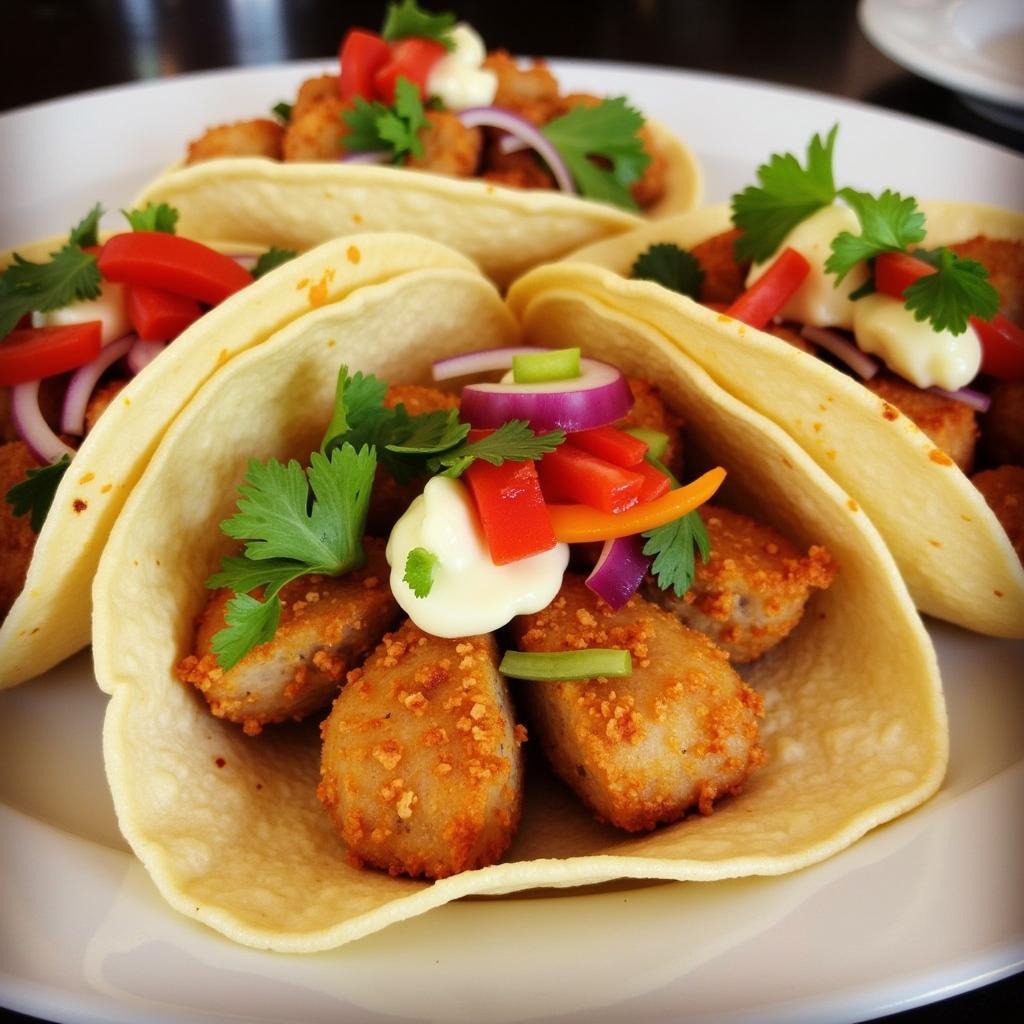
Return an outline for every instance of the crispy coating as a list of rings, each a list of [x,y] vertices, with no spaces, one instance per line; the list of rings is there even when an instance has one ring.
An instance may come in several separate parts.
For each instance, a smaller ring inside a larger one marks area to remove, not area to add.
[[[422,156],[409,155],[406,162],[409,167],[446,175],[466,177],[475,175],[480,159],[483,140],[480,128],[466,128],[455,114],[447,111],[427,110],[426,115],[428,124],[419,130],[419,137],[424,151]]]
[[[284,134],[282,144],[282,156],[285,161],[321,161],[336,160],[346,153],[343,140],[349,129],[342,119],[342,113],[350,107],[339,95],[324,97],[305,106],[300,117],[295,109]]]
[[[662,592],[650,576],[645,583],[644,594],[677,617],[682,623],[708,636],[726,652],[735,664],[754,661],[783,641],[799,623],[813,588],[826,589],[832,582],[838,569],[825,548],[812,546],[806,556],[777,530],[728,509],[707,505],[700,511],[710,539],[711,553],[707,564],[697,559],[694,585],[681,599],[671,590]]]
[[[326,74],[317,77],[305,80],[299,88],[291,113],[291,119],[301,118],[314,106],[324,100],[332,100],[340,97],[339,75]]]
[[[544,61],[533,59],[528,67],[520,68],[505,49],[489,52],[483,63],[484,68],[494,71],[497,77],[498,85],[493,105],[513,111],[538,126],[546,123],[564,111],[563,101],[559,95],[558,83]]]
[[[1024,379],[1016,381],[995,380],[990,391],[991,405],[982,418],[982,430],[981,449],[988,465],[995,466],[1006,464],[1024,465]]]
[[[999,294],[1001,311],[1009,318],[1018,324],[1024,322],[1024,243],[1012,240],[990,239],[984,236],[977,237],[950,247],[957,255],[978,261],[988,270],[990,283],[994,286]]]
[[[867,388],[908,417],[944,452],[966,473],[970,472],[974,459],[975,447],[979,434],[974,411],[964,403],[922,389],[894,375],[881,374],[864,384]]]
[[[699,294],[700,301],[707,304],[730,305],[744,292],[746,277],[750,266],[749,262],[739,263],[735,257],[734,244],[741,233],[740,229],[732,229],[714,236],[694,246],[691,252],[698,262],[704,275]]]
[[[86,433],[92,430],[99,416],[104,412],[119,393],[128,383],[128,379],[113,379],[104,384],[93,393],[87,405],[85,415],[85,427]]]
[[[258,735],[263,725],[301,718],[328,705],[348,671],[360,662],[398,618],[399,610],[387,586],[388,572],[382,544],[368,539],[366,566],[339,578],[310,575],[291,582],[280,593],[283,609],[274,639],[253,649],[234,667],[226,671],[218,666],[212,650],[212,638],[225,624],[225,608],[232,594],[228,589],[215,591],[197,621],[194,651],[176,667],[179,678],[201,690],[215,716],[241,724],[247,735]]]
[[[374,536],[386,537],[395,523],[408,508],[413,499],[422,492],[426,479],[418,478],[403,484],[398,483],[383,467],[378,467],[368,510],[367,531]],[[458,396],[427,387],[416,385],[390,385],[384,399],[384,406],[391,409],[402,403],[411,416],[438,410],[458,409],[459,404]]]
[[[186,163],[190,164],[212,159],[235,156],[261,156],[281,160],[283,129],[277,122],[267,119],[255,119],[211,127],[199,138],[191,142],[188,147]]]
[[[517,695],[528,707],[529,718],[554,769],[600,818],[628,831],[642,831],[680,818],[693,807],[709,815],[717,798],[738,793],[749,775],[765,758],[758,741],[757,719],[762,715],[762,700],[730,667],[727,655],[702,635],[681,625],[674,617],[636,595],[616,613],[586,588],[582,578],[568,573],[558,597],[545,611],[516,619],[512,630],[523,651],[569,651],[609,647],[632,652],[633,674],[627,679],[591,679],[523,685]]]
[[[634,405],[628,414],[616,424],[622,428],[633,427],[640,427],[666,433],[669,439],[665,454],[661,460],[678,478],[683,474],[683,445],[681,431],[684,425],[682,419],[668,408],[656,387],[639,378],[629,378],[629,385],[634,397]]]
[[[501,152],[498,139],[494,138],[487,145],[482,177],[495,183],[519,188],[534,189],[555,189],[554,179],[532,151],[523,151],[506,154]]]
[[[1024,562],[1024,467],[1020,466],[1006,465],[979,473],[972,477],[972,481],[982,494],[1006,532],[1019,558]]]
[[[349,673],[348,682],[321,728],[324,743],[318,794],[355,863],[415,877],[439,878],[496,863],[509,845],[519,820],[522,798],[522,744],[526,731],[516,725],[504,678],[497,672],[498,652],[492,635],[443,640],[428,635],[408,621],[396,633],[388,635],[362,668]]]
[[[24,481],[28,470],[39,468],[39,464],[25,444],[19,440],[0,445],[0,622],[4,618],[23,587],[36,536],[31,529],[29,515],[16,516],[11,505],[2,499],[10,488]]]

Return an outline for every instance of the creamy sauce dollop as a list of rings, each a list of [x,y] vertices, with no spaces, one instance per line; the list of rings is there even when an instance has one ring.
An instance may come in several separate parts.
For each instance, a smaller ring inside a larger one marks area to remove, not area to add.
[[[480,35],[469,24],[459,23],[452,30],[451,37],[455,47],[439,60],[431,70],[427,82],[428,95],[438,97],[450,111],[459,111],[478,106],[488,106],[492,104],[498,88],[497,76],[494,72],[481,66],[486,56],[486,50]]]
[[[100,295],[95,300],[80,300],[50,311],[32,313],[32,327],[67,326],[98,320],[102,322],[101,343],[105,345],[126,335],[131,329],[127,314],[123,284],[104,281]]]

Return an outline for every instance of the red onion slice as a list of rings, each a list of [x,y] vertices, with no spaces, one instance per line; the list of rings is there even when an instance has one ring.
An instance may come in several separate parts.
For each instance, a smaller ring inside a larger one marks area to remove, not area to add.
[[[393,158],[394,154],[387,151],[360,151],[356,152],[347,153],[340,158],[340,162],[344,163],[360,165],[377,165],[389,163]]]
[[[524,140],[515,136],[506,133],[500,139],[498,143],[498,147],[501,153],[505,155],[509,155],[530,148]]]
[[[643,538],[637,535],[605,541],[599,559],[586,580],[586,586],[603,599],[614,610],[621,608],[637,590],[649,569],[652,558],[643,554]]]
[[[938,387],[929,387],[928,391],[939,396],[958,401],[981,413],[987,413],[991,404],[991,397],[979,391],[966,387],[953,391],[946,390]]]
[[[575,194],[576,190],[571,173],[557,149],[539,129],[527,120],[506,109],[491,106],[469,108],[458,113],[459,120],[466,128],[483,127],[498,128],[521,140],[527,148],[534,149],[547,164],[560,190],[569,194]]]
[[[128,352],[126,361],[129,369],[133,375],[138,374],[163,351],[167,343],[160,341],[154,341],[137,339]]]
[[[569,433],[607,425],[625,416],[633,406],[634,400],[625,376],[616,368],[593,359],[582,358],[579,377],[571,381],[558,381],[530,384],[518,384],[507,381],[496,383],[472,383],[463,388],[460,409],[461,417],[475,427],[495,429],[511,419],[526,419],[535,431],[542,432],[558,429]]]
[[[835,330],[811,326],[804,326],[801,331],[801,336],[818,345],[843,362],[863,379],[868,380],[876,375],[880,367],[879,362],[863,352],[851,341]]]
[[[65,444],[51,429],[44,418],[39,405],[39,394],[40,380],[16,384],[11,390],[10,409],[13,424],[18,435],[39,462],[44,465],[55,461],[65,455],[73,457],[75,453],[74,449]]]
[[[85,413],[90,398],[100,377],[112,364],[125,355],[137,340],[137,336],[132,334],[106,345],[95,359],[76,370],[70,379],[64,399],[61,421],[61,432],[82,436],[85,431]]]
[[[434,381],[440,381],[487,372],[511,369],[514,355],[535,354],[547,350],[534,346],[520,346],[488,349],[461,354],[436,361],[431,368]]]

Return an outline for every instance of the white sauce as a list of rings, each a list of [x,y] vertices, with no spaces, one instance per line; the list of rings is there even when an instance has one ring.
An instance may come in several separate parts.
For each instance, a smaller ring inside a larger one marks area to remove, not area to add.
[[[101,343],[105,345],[128,334],[131,328],[127,315],[123,284],[104,281],[100,295],[95,300],[77,301],[52,311],[32,313],[32,327],[73,325],[91,321],[100,320],[102,324]]]
[[[854,303],[854,329],[858,347],[864,351],[879,356],[890,369],[921,388],[937,386],[947,390],[956,390],[969,384],[979,372],[981,360],[981,345],[973,327],[958,336],[946,331],[937,332],[928,321],[919,322],[900,300],[875,292]]]
[[[844,230],[859,236],[861,229],[855,214],[849,207],[833,205],[821,209],[799,224],[784,240],[779,250],[767,260],[752,267],[746,281],[748,287],[762,276],[784,248],[791,247],[803,255],[811,265],[811,270],[801,286],[782,309],[780,318],[812,326],[850,329],[853,324],[853,305],[848,296],[868,279],[868,270],[864,263],[856,266],[836,288],[836,276],[825,271],[824,265],[831,253],[831,241]]]
[[[507,624],[514,616],[542,610],[557,596],[569,558],[569,546],[560,542],[553,549],[500,567],[492,563],[471,495],[460,481],[439,476],[429,480],[422,495],[416,498],[392,530],[385,553],[391,569],[390,586],[398,603],[420,629],[435,636],[451,638],[491,632]],[[429,595],[419,599],[403,579],[407,557],[417,547],[425,548],[437,557]]]
[[[436,63],[430,73],[427,83],[428,95],[438,97],[450,111],[459,111],[478,106],[488,106],[492,104],[498,88],[497,74],[481,66],[486,56],[485,46],[479,34],[467,24],[461,23],[453,28],[451,35],[455,47]]]

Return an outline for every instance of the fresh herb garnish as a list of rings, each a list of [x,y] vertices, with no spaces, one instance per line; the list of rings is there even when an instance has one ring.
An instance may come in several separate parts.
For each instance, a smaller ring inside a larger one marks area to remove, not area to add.
[[[251,272],[254,279],[258,279],[271,271],[297,257],[297,251],[273,246],[259,256]]]
[[[752,185],[732,197],[732,222],[743,231],[734,244],[737,260],[763,261],[774,253],[788,234],[800,223],[818,210],[831,204],[836,196],[833,168],[833,151],[838,128],[835,124],[824,141],[816,133],[809,143],[805,167],[792,153],[773,154],[768,161],[757,169],[758,186]]]
[[[99,241],[98,230],[99,222],[104,212],[102,207],[98,202],[81,221],[71,229],[68,239],[69,244],[84,247],[97,246]]]
[[[474,460],[478,459],[500,467],[505,461],[521,461],[534,460],[555,449],[565,441],[565,433],[556,430],[540,435],[535,435],[525,420],[509,420],[491,434],[474,441],[465,441],[428,459],[427,468],[431,472],[454,478],[461,476]]]
[[[38,534],[41,530],[53,501],[57,489],[72,460],[66,453],[58,460],[46,466],[27,469],[25,480],[13,486],[6,492],[5,499],[11,506],[15,516],[30,515],[29,521],[32,531]]]
[[[705,526],[698,513],[694,510],[672,522],[641,534],[647,541],[643,548],[643,554],[655,557],[651,569],[661,590],[673,590],[677,597],[682,597],[692,585],[696,571],[695,552],[699,552],[702,562],[706,563],[710,554],[710,540]]]
[[[285,465],[272,458],[266,464],[252,459],[240,490],[237,514],[220,524],[224,534],[245,542],[243,557],[224,558],[220,570],[207,581],[208,588],[231,588],[237,593],[228,603],[225,614],[226,627],[213,636],[212,648],[222,669],[230,669],[255,646],[272,638],[279,621],[281,609],[278,593],[288,582],[310,573],[338,576],[361,566],[366,560],[362,540],[376,464],[375,452],[370,448],[356,449],[344,443],[327,455],[314,451],[307,471],[294,460]],[[262,602],[247,592],[263,587]]]
[[[168,204],[164,203],[157,204],[150,202],[143,209],[121,210],[123,214],[128,221],[132,231],[145,231],[166,233],[172,235],[176,233],[176,225],[180,215],[177,210]]]
[[[641,113],[627,104],[625,97],[615,97],[592,107],[578,106],[541,127],[541,131],[558,150],[582,195],[632,210],[638,209],[628,187],[641,178],[651,160],[640,133],[645,121]],[[593,161],[594,156],[612,164],[609,170]]]
[[[271,113],[279,119],[283,123],[287,125],[292,120],[293,108],[293,104],[284,101],[280,101],[271,108]]]
[[[976,316],[983,320],[991,319],[999,311],[999,295],[988,279],[988,272],[982,264],[974,260],[959,257],[948,248],[941,248],[929,253],[915,251],[913,255],[923,258],[936,267],[936,273],[923,276],[906,288],[903,293],[906,308],[913,313],[916,321],[928,320],[936,331],[948,330],[957,336],[966,330],[971,316]]]
[[[653,281],[673,291],[698,299],[704,275],[698,260],[689,252],[672,243],[658,243],[652,245],[635,260],[631,269],[630,276],[635,279]]]
[[[389,152],[394,162],[399,162],[408,154],[418,157],[423,155],[423,145],[419,137],[420,130],[429,125],[417,87],[405,77],[399,77],[396,84],[394,105],[390,107],[379,101],[370,102],[356,96],[354,108],[343,112],[342,117],[349,130],[343,137],[343,146],[350,151]]]
[[[402,0],[402,2],[389,4],[381,34],[384,39],[390,42],[409,37],[419,37],[429,39],[439,43],[448,50],[453,50],[455,43],[450,33],[456,22],[456,14],[449,12],[432,14],[419,7],[415,0]]]
[[[428,596],[432,588],[433,580],[433,571],[438,562],[438,556],[423,547],[416,547],[410,551],[407,557],[403,579],[409,586],[417,598],[424,598]]]
[[[861,227],[861,235],[854,235],[848,231],[841,232],[831,243],[831,254],[825,264],[825,270],[835,275],[837,286],[856,265],[887,251],[901,252],[925,237],[924,216],[913,197],[905,197],[888,189],[876,196],[846,187],[837,193],[853,208]]]

